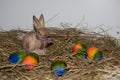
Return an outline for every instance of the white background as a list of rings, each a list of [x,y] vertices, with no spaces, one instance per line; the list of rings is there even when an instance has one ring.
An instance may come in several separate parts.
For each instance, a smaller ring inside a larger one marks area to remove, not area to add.
[[[79,27],[81,27],[86,28],[86,27],[92,31],[100,31],[99,27],[100,28],[104,28],[102,29],[107,30],[109,34],[118,38],[120,38],[119,36],[120,35],[116,33],[120,31],[120,0],[0,0],[0,30],[7,30],[14,29],[18,29],[18,28],[26,30],[29,29],[31,30],[32,28],[32,16],[35,15],[38,17],[39,17],[42,12],[43,14],[46,22],[46,26],[51,27],[59,27],[61,23],[66,23],[70,24],[74,27],[78,24],[80,23],[84,16],[84,19]],[[56,18],[53,18],[54,16]],[[51,20],[52,17],[53,19]],[[97,29],[95,28],[98,27]]]

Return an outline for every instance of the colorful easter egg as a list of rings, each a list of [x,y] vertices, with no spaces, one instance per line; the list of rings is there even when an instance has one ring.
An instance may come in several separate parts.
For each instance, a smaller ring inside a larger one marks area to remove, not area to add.
[[[26,54],[24,52],[16,51],[17,52],[13,52],[12,55],[11,53],[8,59],[9,62],[13,64],[15,64],[22,61],[22,60],[25,56]]]
[[[28,54],[24,57],[24,58],[22,62],[23,62],[24,65],[25,63],[25,68],[27,69],[31,69],[35,68],[35,67],[39,62],[39,56],[35,53],[30,53]]]
[[[56,60],[51,64],[51,68],[53,72],[56,76],[61,76],[68,70],[66,69],[67,65],[66,62],[62,60]]]
[[[76,55],[83,55],[84,59],[85,58],[87,57],[86,50],[88,47],[87,45],[83,44],[77,44],[73,46],[72,49],[72,53]]]
[[[103,56],[102,55],[102,50],[101,52],[98,48],[94,47],[89,47],[91,48],[88,48],[86,52],[87,52],[87,55],[89,59],[96,60],[101,60]]]

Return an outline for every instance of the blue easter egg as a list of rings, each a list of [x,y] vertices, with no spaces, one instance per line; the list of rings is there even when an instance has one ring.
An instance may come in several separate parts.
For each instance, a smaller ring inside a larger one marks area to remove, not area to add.
[[[66,69],[61,69],[59,70],[55,70],[54,73],[56,76],[62,76],[66,71]]]
[[[22,61],[23,57],[24,59],[25,53],[16,51],[17,52],[15,52],[11,54],[10,55],[8,59],[9,62],[13,64],[17,64],[15,63]]]
[[[13,64],[17,63],[20,59],[20,57],[16,54],[12,54],[8,57],[10,58],[8,59],[10,63],[14,63]]]
[[[66,69],[67,65],[66,62],[61,60],[56,60],[52,63],[51,68],[52,69],[54,74],[57,76],[61,76],[68,70]]]

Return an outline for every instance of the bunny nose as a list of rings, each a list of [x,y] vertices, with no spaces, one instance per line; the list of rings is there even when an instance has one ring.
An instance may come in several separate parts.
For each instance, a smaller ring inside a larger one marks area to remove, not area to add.
[[[50,36],[45,37],[48,38],[50,38]]]

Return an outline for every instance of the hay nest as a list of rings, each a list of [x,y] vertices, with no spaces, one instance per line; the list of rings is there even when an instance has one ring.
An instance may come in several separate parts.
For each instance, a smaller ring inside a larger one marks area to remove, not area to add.
[[[28,70],[23,68],[22,64],[18,64],[14,65],[9,63],[8,60],[9,55],[13,52],[18,51],[22,51],[22,36],[26,33],[25,31],[17,30],[13,30],[4,32],[0,32],[0,74],[1,80],[45,80],[111,80],[111,79],[115,80],[120,79],[120,56],[119,51],[120,53],[120,47],[118,44],[118,40],[108,35],[102,35],[98,33],[86,32],[85,31],[73,28],[62,28],[64,29],[56,28],[48,28],[48,32],[49,31],[54,43],[53,45],[47,48],[48,52],[48,55],[44,56],[40,56],[40,62],[36,68],[32,70]],[[86,44],[89,46],[94,46],[100,49],[103,53],[103,59],[100,61],[93,61],[85,59],[84,59],[81,57],[75,57],[70,55],[72,55],[71,51],[71,47],[77,43],[81,43]],[[53,72],[50,70],[51,62],[55,57],[59,57],[66,61],[68,66],[67,67],[69,70],[62,76],[58,77],[51,73]]]

